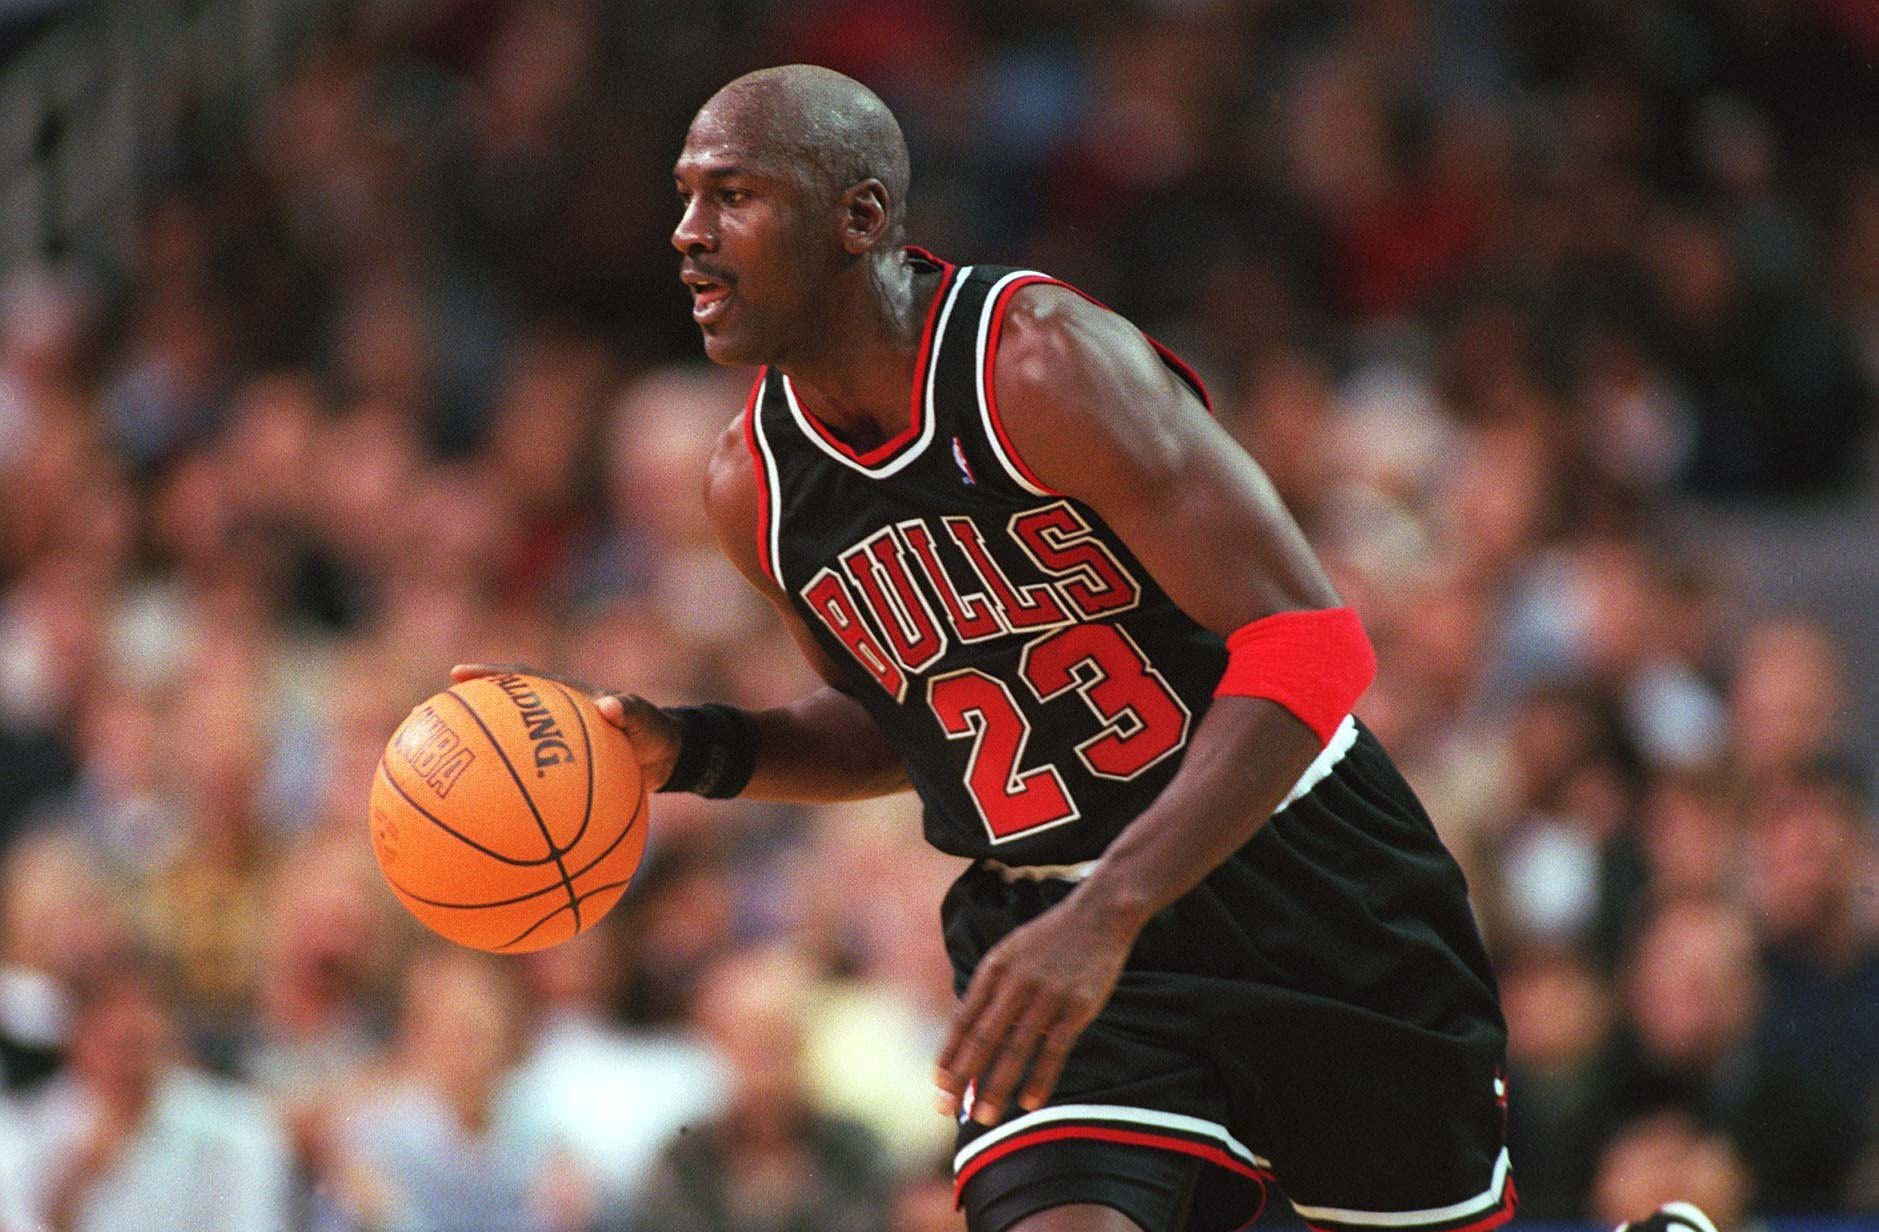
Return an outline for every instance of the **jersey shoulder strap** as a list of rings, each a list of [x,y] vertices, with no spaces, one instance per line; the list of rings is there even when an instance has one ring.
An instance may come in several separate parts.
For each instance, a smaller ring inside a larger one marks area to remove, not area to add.
[[[763,572],[781,588],[783,583],[779,568],[782,483],[773,439],[776,431],[773,407],[780,402],[779,375],[766,365],[757,371],[747,396],[742,422],[744,440],[753,470],[757,491],[756,539],[758,560]]]
[[[1043,285],[1062,287],[1109,311],[1107,305],[1067,282],[1037,271],[1016,267],[978,264],[960,270],[960,286],[947,321],[941,359],[933,375],[936,406],[941,407],[940,428],[953,434],[956,459],[963,469],[982,454],[995,481],[1033,496],[1059,496],[1026,463],[1013,443],[997,403],[995,377],[999,346],[1007,312],[1014,295],[1025,287]],[[1143,335],[1166,365],[1212,410],[1212,399],[1195,371],[1157,339]]]

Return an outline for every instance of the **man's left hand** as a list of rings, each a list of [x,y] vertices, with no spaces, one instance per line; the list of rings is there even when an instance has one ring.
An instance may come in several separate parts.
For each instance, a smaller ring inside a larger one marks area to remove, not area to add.
[[[1021,1078],[1030,1072],[1017,1102],[1028,1111],[1041,1107],[1055,1087],[1075,1040],[1108,1002],[1139,930],[1074,895],[1002,938],[982,959],[955,1014],[949,1035],[939,1057],[936,1078],[950,1112],[959,1113],[969,1083],[974,1095],[966,1113],[987,1127],[998,1122]]]

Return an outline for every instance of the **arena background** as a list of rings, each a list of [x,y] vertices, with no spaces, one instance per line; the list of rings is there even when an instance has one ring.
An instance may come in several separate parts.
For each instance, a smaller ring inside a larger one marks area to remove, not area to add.
[[[1879,10],[1868,0],[888,0],[536,3],[515,0],[43,0],[0,7],[0,1229],[857,1232],[955,1229],[928,1073],[950,999],[935,907],[954,867],[923,848],[908,800],[810,810],[660,798],[648,863],[624,904],[581,941],[526,959],[486,959],[423,937],[377,879],[363,825],[368,772],[393,725],[461,659],[527,660],[664,699],[775,703],[807,683],[790,645],[709,544],[697,496],[703,455],[741,402],[745,377],[704,366],[666,236],[677,215],[668,169],[693,108],[738,71],[800,58],[855,73],[895,106],[914,149],[913,238],[948,257],[1033,264],[1078,282],[1186,353],[1216,388],[1223,418],[1269,471],[1374,635],[1383,669],[1359,711],[1393,749],[1468,869],[1512,1022],[1512,1137],[1526,1224],[1608,1222],[1677,1195],[1698,1199],[1729,1229],[1879,1227],[1879,959],[1869,780],[1879,765],[1879,519],[1871,429],[1879,364]]]

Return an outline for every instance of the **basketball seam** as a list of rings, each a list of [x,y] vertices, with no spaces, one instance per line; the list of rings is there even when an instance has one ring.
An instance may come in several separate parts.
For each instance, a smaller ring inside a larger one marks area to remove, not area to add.
[[[524,799],[539,828],[568,895],[578,933],[580,916],[576,895],[563,858],[567,849],[558,847],[537,806],[504,749],[476,711],[453,688],[445,690],[445,694],[451,697],[461,706],[482,731],[498,755]]]
[[[570,852],[579,845],[589,827],[594,799],[594,779],[593,748],[589,730],[579,704],[570,692],[558,682],[550,681],[567,701],[581,730],[587,775],[586,798],[582,822],[566,848]]]
[[[454,902],[430,899],[407,889],[387,872],[386,879],[400,893],[423,905],[445,909],[464,910],[493,908],[517,904],[550,892],[557,887],[557,883],[551,883],[537,890],[508,899],[472,903]],[[575,870],[570,877],[570,881],[576,881],[604,861],[631,833],[645,811],[646,800],[642,797],[641,802],[620,833],[597,855],[586,865]]]
[[[583,817],[575,835],[571,838],[567,848],[569,852],[579,845],[589,827],[594,797],[594,779],[593,748],[589,730],[580,706],[566,688],[557,681],[548,681],[566,700],[580,728],[583,739],[584,760],[586,771],[586,792]],[[579,876],[578,872],[567,880],[572,901],[574,921],[577,935],[583,928],[578,897],[574,897],[573,880]]]
[[[577,899],[572,895],[569,904],[557,906],[515,937],[493,948],[498,951],[507,949],[518,944],[557,915],[573,908],[578,915],[578,902],[597,896],[611,889],[622,888],[629,884],[630,878],[607,883],[580,894]]]

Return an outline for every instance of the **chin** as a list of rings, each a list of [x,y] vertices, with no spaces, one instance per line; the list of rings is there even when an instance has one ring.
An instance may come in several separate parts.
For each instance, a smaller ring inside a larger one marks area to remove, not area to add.
[[[703,336],[703,345],[707,358],[716,364],[734,367],[760,366],[768,360],[749,340],[732,334],[705,332]]]

